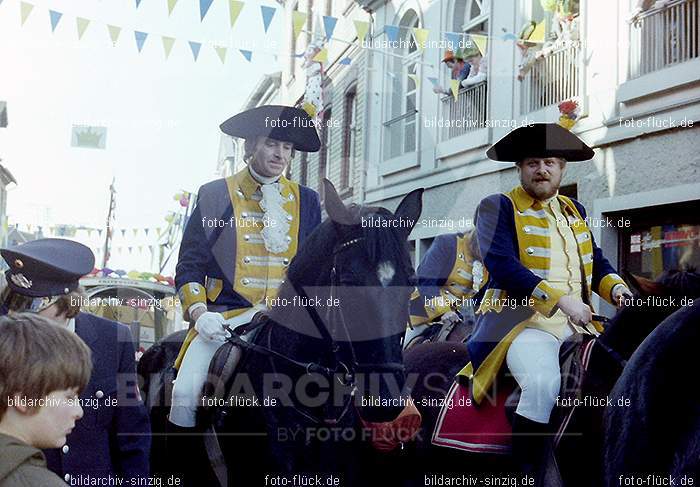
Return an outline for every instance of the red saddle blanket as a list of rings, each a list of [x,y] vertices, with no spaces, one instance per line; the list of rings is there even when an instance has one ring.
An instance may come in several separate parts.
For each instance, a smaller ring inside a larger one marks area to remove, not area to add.
[[[432,444],[471,452],[486,453],[500,453],[505,454],[510,452],[512,428],[506,416],[505,405],[509,395],[513,392],[512,388],[502,388],[494,398],[485,398],[479,406],[475,405],[471,399],[468,387],[455,382],[447,393],[445,402],[441,409],[432,438]]]

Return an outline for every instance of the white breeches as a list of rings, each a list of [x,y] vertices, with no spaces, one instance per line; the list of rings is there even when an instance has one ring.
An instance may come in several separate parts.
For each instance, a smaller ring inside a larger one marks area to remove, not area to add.
[[[559,351],[562,342],[550,333],[535,328],[525,328],[512,342],[507,353],[506,362],[509,369],[521,388],[522,392],[517,408],[516,413],[530,420],[541,423],[548,423],[557,398],[559,394],[561,381],[559,359]],[[567,327],[568,333],[561,340],[568,338],[573,332]]]
[[[190,344],[182,360],[172,391],[172,400],[169,418],[170,422],[182,427],[194,427],[196,423],[196,413],[202,390],[206,380],[210,363],[215,353],[226,342],[207,340],[197,335]]]

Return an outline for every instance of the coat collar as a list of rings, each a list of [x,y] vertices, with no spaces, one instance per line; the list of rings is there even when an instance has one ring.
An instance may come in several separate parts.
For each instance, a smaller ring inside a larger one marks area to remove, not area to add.
[[[98,337],[94,327],[90,325],[88,317],[85,313],[81,312],[75,317],[75,333],[89,346],[95,343]]]
[[[261,184],[254,179],[247,167],[237,173],[235,176],[237,184],[246,199],[250,199],[256,191],[260,188]],[[283,188],[287,185],[287,179],[282,175],[279,179],[280,187]]]
[[[528,194],[521,185],[518,185],[512,193],[512,198],[518,210],[522,212],[530,208],[537,210],[541,209],[549,203],[555,198],[560,199],[559,192],[554,196],[545,202],[537,200]]]

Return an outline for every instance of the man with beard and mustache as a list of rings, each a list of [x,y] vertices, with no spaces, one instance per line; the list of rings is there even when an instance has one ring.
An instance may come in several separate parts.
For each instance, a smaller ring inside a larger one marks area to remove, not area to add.
[[[471,361],[460,374],[471,379],[473,398],[478,404],[489,394],[495,378],[505,363],[522,391],[513,420],[512,450],[517,463],[524,472],[535,478],[537,486],[542,484],[544,462],[551,454],[551,431],[548,423],[560,388],[559,348],[565,339],[577,332],[592,331],[591,293],[595,292],[605,300],[619,306],[631,293],[596,245],[586,222],[585,208],[577,201],[558,193],[567,162],[590,160],[594,151],[575,135],[557,124],[534,124],[515,129],[490,148],[486,153],[491,160],[516,163],[521,184],[507,193],[490,195],[479,203],[475,223],[479,249],[489,278],[478,298],[480,302],[475,331],[467,342]]]

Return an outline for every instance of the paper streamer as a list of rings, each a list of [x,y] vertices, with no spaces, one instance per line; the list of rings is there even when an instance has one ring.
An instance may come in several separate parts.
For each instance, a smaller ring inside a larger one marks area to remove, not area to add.
[[[354,23],[358,38],[362,44],[364,43],[366,35],[367,35],[370,23],[366,21],[354,20]]]
[[[277,8],[266,6],[261,6],[261,11],[264,29],[264,31],[266,34],[268,30]]]
[[[76,20],[77,31],[78,35],[78,39],[80,40],[84,34],[87,28],[90,23],[90,20],[85,18],[77,17]]]
[[[244,5],[243,1],[230,0],[229,4],[230,18],[230,24],[231,28],[233,28],[240,13]]]
[[[330,40],[334,31],[338,20],[336,17],[328,16],[324,16],[323,19],[324,29],[326,36],[326,41]]]
[[[176,39],[171,37],[163,36],[162,37],[162,41],[166,60],[167,60],[171,52]]]
[[[24,24],[31,13],[34,7],[34,5],[24,1],[20,3],[21,19],[21,25],[25,25]]]
[[[294,39],[297,39],[301,31],[307,20],[308,14],[294,10],[292,14],[293,28],[293,33]]]
[[[421,50],[425,49],[425,45],[429,35],[429,30],[421,28],[414,28],[413,31],[414,37],[418,46]]]
[[[210,7],[213,2],[213,0],[200,0],[200,19],[202,22],[204,18],[208,12]]]
[[[139,31],[135,31],[134,34],[137,47],[139,53],[142,51],[145,41],[148,36],[148,33]]]
[[[59,12],[53,10],[49,10],[50,19],[52,32],[55,32],[55,30],[63,14]]]
[[[202,44],[197,42],[192,41],[188,41],[194,58],[195,63],[197,61],[198,57],[201,47]]]

